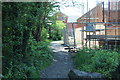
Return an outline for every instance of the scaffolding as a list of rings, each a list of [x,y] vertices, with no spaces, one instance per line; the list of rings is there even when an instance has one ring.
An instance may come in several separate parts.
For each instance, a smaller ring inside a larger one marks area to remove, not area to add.
[[[97,4],[97,6],[90,10],[78,19],[77,22],[72,23],[72,27],[73,31],[72,30],[73,36],[73,41],[74,45],[70,45],[69,46],[69,49],[71,49],[70,47],[75,48],[73,49],[82,48],[101,48],[102,45],[102,48],[107,49],[115,49],[120,48],[120,1],[110,2],[110,1],[106,3],[104,2]],[[76,27],[75,29],[74,24],[77,24],[80,29],[81,27],[80,31],[80,34],[76,34]],[[76,40],[77,40],[76,36],[79,35],[80,35],[80,44],[78,44]],[[78,47],[76,46],[81,45],[81,47]],[[70,42],[68,39],[69,44],[70,44]]]
[[[120,28],[116,26],[113,27],[112,25],[116,25],[119,23],[111,23],[113,22],[106,23],[102,22],[104,23],[95,22],[97,23],[90,23],[95,25],[94,26],[93,25],[91,26],[86,26],[86,27],[85,31],[83,28],[82,32],[87,34],[85,36],[83,36],[85,40],[85,42],[83,46],[90,48],[93,48],[93,45],[96,47],[99,47],[100,49],[101,46],[105,48],[106,49],[116,49],[118,44],[119,46],[120,44],[120,35],[116,35],[119,33],[118,31]],[[107,26],[102,26],[108,24],[112,26],[111,28]],[[87,31],[87,27],[92,28],[88,30]],[[96,27],[100,27],[100,29],[96,29]],[[102,24],[98,26],[96,26],[96,25],[97,24]],[[93,42],[93,44],[91,44],[92,40]],[[90,34],[88,36],[87,32],[88,33]],[[87,22],[86,24],[88,24]],[[112,29],[112,33],[111,31]]]
[[[86,23],[86,29],[82,31],[83,33],[86,32],[85,44],[87,48],[89,46],[90,49],[91,47],[91,41],[95,41],[95,46],[98,45],[100,49],[100,46],[102,46],[106,49],[114,49],[119,48],[120,42],[120,24],[119,20],[120,20],[118,16],[119,16],[120,1],[118,2],[108,2],[108,7],[106,8],[103,7],[105,6],[104,2],[103,2],[99,4],[98,4],[96,8],[98,8],[96,9],[98,15],[98,11],[97,11],[98,9],[101,10],[102,14],[102,22],[100,19],[100,22],[96,22],[95,20],[91,22],[90,20],[92,19],[89,18],[88,21],[89,19],[89,23]],[[88,25],[88,24],[92,24],[93,25]],[[96,41],[98,42],[96,45]],[[89,15],[90,18],[91,15]],[[96,28],[100,27],[99,28],[99,29]],[[89,35],[87,34],[88,32],[89,34]],[[100,11],[99,14],[100,16]],[[90,14],[90,10],[89,13]],[[101,8],[103,9],[100,9]],[[92,33],[94,34],[91,34]]]

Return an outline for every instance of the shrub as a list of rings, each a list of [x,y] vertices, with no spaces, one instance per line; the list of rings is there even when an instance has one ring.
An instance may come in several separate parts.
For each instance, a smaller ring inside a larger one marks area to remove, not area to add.
[[[111,75],[110,73],[114,71],[115,71],[116,67],[119,65],[119,61],[120,57],[118,56],[120,56],[117,52],[105,50],[101,50],[89,49],[83,49],[85,50],[80,50],[74,57],[74,62],[76,66],[77,69],[89,72],[98,72],[103,74],[108,77],[112,76]]]
[[[52,52],[50,48],[49,47],[50,41],[46,40],[45,42],[41,41],[42,42],[36,42],[31,36],[30,39],[29,39],[27,48],[26,53],[27,53],[26,55],[18,54],[15,55],[14,58],[13,58],[9,61],[6,62],[10,62],[9,65],[9,67],[6,63],[2,63],[7,65],[8,66],[4,66],[4,68],[6,71],[6,73],[4,73],[3,78],[19,78],[17,79],[24,78],[40,78],[40,74],[39,74],[41,70],[48,66],[51,62],[52,58]],[[2,60],[6,60],[6,56],[2,58],[4,59]]]

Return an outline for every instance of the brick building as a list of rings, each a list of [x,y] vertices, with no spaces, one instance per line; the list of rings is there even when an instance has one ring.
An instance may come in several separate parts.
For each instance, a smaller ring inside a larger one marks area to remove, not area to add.
[[[94,25],[95,30],[96,29],[101,29],[101,31],[96,31],[95,34],[96,32],[96,36],[91,36],[98,39],[102,36],[102,38],[104,38],[105,40],[105,36],[103,35],[106,35],[110,37],[112,37],[110,38],[106,38],[109,39],[115,40],[117,38],[114,36],[117,36],[118,41],[120,38],[119,39],[120,31],[120,25],[118,24],[114,24],[115,21],[116,22],[120,22],[120,1],[118,2],[110,2],[108,3],[108,7],[106,8],[103,7],[105,6],[104,3],[101,3],[99,4],[95,7],[89,11],[79,18],[77,20],[78,24],[77,25],[78,27],[76,28],[81,28],[80,30],[82,30],[83,27],[85,29],[87,28],[85,23],[88,22],[88,23],[91,22],[97,22],[99,23]],[[85,43],[85,40],[83,39],[87,38],[87,34],[88,35],[85,31],[84,33],[82,31],[78,33],[82,36],[79,38],[80,43],[81,42],[84,40]],[[100,43],[100,46],[103,42],[105,44],[104,40],[101,44],[101,42],[97,41],[96,44],[98,45]],[[106,22],[109,24],[99,24],[101,22]],[[93,46],[94,41],[90,41],[92,42],[88,43],[89,45],[92,44]],[[89,35],[92,35],[93,33],[94,32],[90,32]],[[115,44],[115,42],[113,42],[115,41],[111,42]],[[106,31],[105,29],[106,26]],[[111,24],[112,22],[113,24]],[[84,35],[82,35],[83,33]],[[111,43],[110,41],[109,43]]]

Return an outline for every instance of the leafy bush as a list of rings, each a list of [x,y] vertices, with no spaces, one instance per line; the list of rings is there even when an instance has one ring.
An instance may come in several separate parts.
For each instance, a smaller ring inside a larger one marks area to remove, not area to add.
[[[40,70],[41,70],[50,64],[50,63],[52,56],[51,51],[48,45],[49,45],[49,41],[46,40],[49,36],[52,33],[48,32],[51,30],[48,28],[53,28],[48,23],[49,22],[51,21],[51,16],[49,16],[55,12],[54,8],[58,8],[56,2],[51,3],[51,2],[46,3],[42,2],[28,3],[16,3],[12,2],[14,3],[2,3],[2,13],[4,13],[2,16],[2,72],[3,70],[2,74],[4,78],[33,78],[37,77],[36,78],[40,77],[39,74]],[[55,30],[57,28],[55,27],[54,27],[55,29],[52,30]],[[49,8],[46,7],[50,6],[49,7]],[[54,6],[55,4],[56,6]]]
[[[6,69],[5,73],[6,72],[5,74],[4,72],[4,77],[2,78],[40,78],[40,73],[39,75],[40,70],[44,69],[46,67],[51,63],[52,57],[52,52],[50,48],[49,47],[50,41],[46,40],[45,42],[41,41],[42,42],[36,42],[31,36],[30,39],[29,39],[27,48],[26,53],[28,54],[24,55],[20,55],[16,56],[13,57],[17,59],[16,60],[15,62],[13,58],[12,60],[11,58],[9,66],[8,65],[3,67],[7,68]],[[4,57],[3,60],[7,60],[5,58],[7,57]],[[21,59],[18,58],[21,57]],[[2,64],[5,65],[5,63]],[[8,60],[7,62],[9,62]]]
[[[29,74],[30,72],[32,76],[33,75],[32,77],[35,77],[33,76],[37,77],[41,76],[39,75],[39,71],[43,69],[48,66],[51,62],[52,58],[52,51],[49,47],[50,41],[49,40],[38,42],[36,42],[31,36],[30,39],[28,42],[29,44],[27,50],[29,53],[27,58],[28,58],[30,62],[31,60],[31,62],[33,66],[33,67],[29,67],[30,69],[28,70],[30,70]],[[31,69],[32,68],[32,71]]]
[[[114,71],[115,71],[116,67],[118,66],[120,61],[120,57],[118,56],[120,56],[117,52],[105,50],[101,50],[89,49],[83,49],[85,50],[80,50],[74,57],[74,61],[77,69],[89,72],[98,72],[103,74],[108,77],[112,76],[111,75],[110,73]]]

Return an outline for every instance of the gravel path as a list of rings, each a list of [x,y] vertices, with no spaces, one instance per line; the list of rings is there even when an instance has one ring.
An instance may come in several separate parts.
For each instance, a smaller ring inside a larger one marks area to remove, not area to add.
[[[53,41],[53,43],[52,41],[50,45],[54,53],[54,56],[52,64],[48,67],[42,71],[41,72],[41,78],[68,78],[68,73],[72,68],[73,70],[73,62],[71,56],[71,54],[64,50],[64,48],[61,44],[60,45],[61,41]]]

